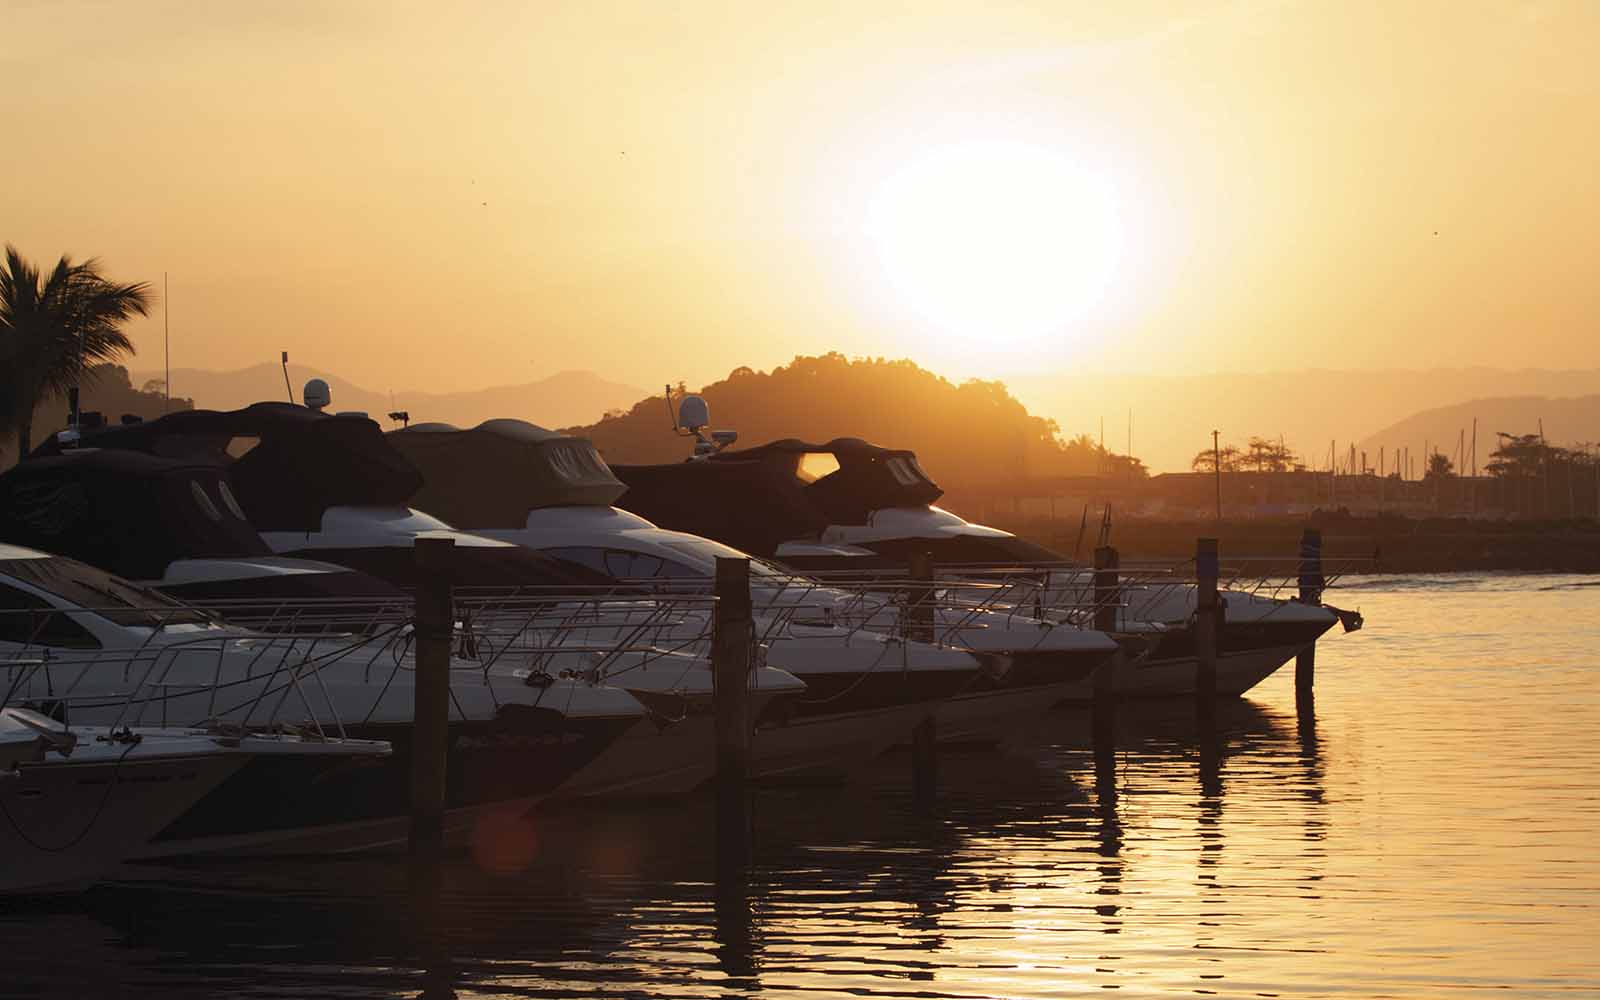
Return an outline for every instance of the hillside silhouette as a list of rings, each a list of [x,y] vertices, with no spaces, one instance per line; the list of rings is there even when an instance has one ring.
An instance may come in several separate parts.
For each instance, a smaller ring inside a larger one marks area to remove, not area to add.
[[[145,419],[153,419],[170,410],[193,409],[195,404],[192,399],[176,397],[167,400],[158,384],[142,383],[143,389],[135,386],[126,367],[109,363],[93,365],[83,380],[81,391],[81,407],[85,412],[100,412],[108,423],[116,424],[123,415],[133,415]],[[49,435],[66,428],[68,415],[65,395],[45,398],[35,409],[33,419],[34,447]],[[8,435],[0,439],[0,469],[7,468],[16,462],[15,439]]]
[[[1583,397],[1600,391],[1600,369],[1547,370],[1478,367],[1454,369],[1299,370],[1255,373],[1215,372],[1201,374],[1033,373],[1002,376],[1009,390],[1033,412],[1052,417],[1068,428],[1094,428],[1104,419],[1107,442],[1125,449],[1130,409],[1133,417],[1132,449],[1155,472],[1187,472],[1195,452],[1211,445],[1210,430],[1219,428],[1223,442],[1243,443],[1251,436],[1280,439],[1312,466],[1326,468],[1331,440],[1342,452],[1353,441],[1371,449],[1375,465],[1377,444],[1404,445],[1420,456],[1425,442],[1448,437],[1453,447],[1459,426],[1471,427],[1471,415],[1446,417],[1442,422],[1394,427],[1435,408],[1478,405],[1462,401],[1534,396]],[[1552,410],[1544,414],[1548,432],[1560,425],[1563,442],[1600,437],[1562,418],[1553,423]],[[1487,409],[1480,411],[1480,457],[1484,422],[1515,416],[1493,417]],[[1515,431],[1518,427],[1502,426],[1489,429]]]
[[[1055,422],[1029,413],[999,381],[969,380],[958,385],[907,360],[849,359],[836,352],[814,357],[801,356],[769,373],[738,367],[728,377],[698,390],[710,405],[713,428],[737,430],[740,439],[733,447],[748,447],[787,437],[823,442],[835,437],[858,437],[888,447],[913,449],[933,479],[948,487],[1012,480],[1024,476],[1087,475],[1116,471],[1143,474],[1137,464],[1102,451],[1085,437],[1064,441]],[[670,412],[663,395],[657,394],[591,425],[567,428],[568,432],[589,437],[609,461],[626,464],[679,461],[689,455],[690,441],[672,433]]]
[[[1497,432],[1513,435],[1534,434],[1542,427],[1550,445],[1582,449],[1585,445],[1600,442],[1600,394],[1561,398],[1530,396],[1483,398],[1418,412],[1358,442],[1358,447],[1369,452],[1370,461],[1375,464],[1379,447],[1392,452],[1398,447],[1411,446],[1419,456],[1423,450],[1418,441],[1465,464],[1466,457],[1456,455],[1464,439],[1470,443],[1474,418],[1477,422],[1477,457],[1480,470],[1486,466],[1497,443]]]
[[[489,419],[512,416],[549,427],[594,419],[607,410],[627,406],[644,395],[646,390],[604,379],[592,371],[563,371],[535,381],[459,392],[433,393],[410,389],[376,391],[355,384],[327,370],[291,363],[289,367],[290,385],[297,403],[305,380],[318,376],[329,383],[334,411],[363,411],[387,426],[386,414],[393,410],[408,410],[413,421],[438,421],[468,427]],[[174,389],[196,399],[198,406],[210,409],[235,409],[264,400],[284,400],[288,395],[281,366],[267,363],[237,370],[174,369],[171,376]],[[160,377],[158,372],[134,377]]]

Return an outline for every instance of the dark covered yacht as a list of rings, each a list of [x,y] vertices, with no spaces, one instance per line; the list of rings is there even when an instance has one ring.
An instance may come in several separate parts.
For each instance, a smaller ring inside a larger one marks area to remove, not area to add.
[[[364,573],[331,563],[274,555],[245,516],[224,468],[206,461],[90,447],[29,459],[0,475],[0,540],[70,557],[155,588],[168,595],[255,624],[355,628],[370,620],[384,602],[403,597],[399,588]],[[313,607],[312,622],[300,611]]]
[[[914,554],[928,551],[938,564],[1031,565],[1065,562],[1061,556],[1009,533],[967,522],[932,505],[944,494],[919,465],[914,452],[879,447],[857,438],[838,438],[820,445],[789,438],[738,451],[721,451],[690,462],[667,465],[617,465],[613,471],[629,487],[618,505],[662,524],[703,533],[796,568],[821,571],[845,569],[903,569]]]
[[[927,552],[947,577],[1028,579],[1047,603],[1067,613],[1093,604],[1091,575],[1061,555],[1000,530],[971,523],[934,505],[943,493],[920,466],[913,452],[879,447],[852,437],[820,443],[786,439],[739,451],[699,448],[697,458],[677,464],[613,466],[628,490],[617,504],[663,526],[702,533],[810,573],[902,574],[915,553]],[[1339,619],[1325,608],[1229,590],[1224,596],[1226,621],[1218,667],[1219,692],[1240,695],[1311,644]],[[1195,660],[1191,622],[1195,609],[1195,588],[1172,584],[1128,589],[1118,620],[1118,631],[1143,636],[1153,649],[1118,673],[1119,691],[1136,695],[1174,695],[1193,692]]]
[[[183,410],[145,423],[103,429],[83,435],[79,448],[131,450],[173,460],[225,469],[239,510],[271,553],[335,563],[401,588],[416,585],[414,542],[422,537],[447,537],[456,541],[448,577],[456,588],[586,587],[607,583],[603,578],[509,544],[454,529],[450,524],[405,505],[423,482],[417,470],[388,443],[377,423],[361,414],[327,414],[294,404],[262,402],[234,411]],[[54,440],[33,454],[38,457],[67,451]]]

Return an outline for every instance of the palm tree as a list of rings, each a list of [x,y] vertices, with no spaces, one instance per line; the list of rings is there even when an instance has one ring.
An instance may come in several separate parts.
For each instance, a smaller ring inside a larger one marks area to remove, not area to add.
[[[146,283],[118,284],[103,277],[97,258],[77,263],[64,254],[46,276],[8,243],[0,273],[0,433],[16,433],[21,458],[31,449],[32,414],[40,402],[74,387],[92,363],[116,360],[134,349],[121,327],[130,317],[148,315],[150,290]]]

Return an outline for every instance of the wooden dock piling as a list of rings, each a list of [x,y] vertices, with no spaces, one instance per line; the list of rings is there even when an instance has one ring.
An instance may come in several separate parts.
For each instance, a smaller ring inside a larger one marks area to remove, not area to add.
[[[443,848],[443,820],[446,798],[450,672],[450,656],[454,626],[452,592],[449,573],[455,540],[447,538],[419,538],[415,543],[415,556],[418,572],[415,605],[415,655],[409,846],[413,860],[436,861]]]
[[[748,558],[716,557],[715,590],[716,601],[712,648],[717,779],[720,786],[742,788],[748,779],[752,724],[749,711],[749,693],[753,662],[753,613],[750,586],[749,562]]]
[[[1222,616],[1218,590],[1218,581],[1220,573],[1218,542],[1217,538],[1199,538],[1197,542],[1195,559],[1197,584],[1195,622],[1195,649],[1197,662],[1195,692],[1197,705],[1203,716],[1210,717],[1214,712],[1217,693],[1217,663],[1219,652]]]
[[[908,593],[906,634],[908,638],[923,642],[934,642],[936,638],[935,571],[931,552],[912,553],[907,574],[912,583]],[[915,800],[921,808],[931,807],[937,793],[937,723],[931,712],[914,728],[912,741],[913,791]]]
[[[1301,603],[1319,607],[1325,583],[1322,555],[1322,537],[1319,529],[1309,527],[1304,530],[1301,542],[1298,574],[1299,598]],[[1315,641],[1297,653],[1295,678],[1297,702],[1309,701],[1313,697],[1315,668]]]
[[[1096,630],[1112,635],[1118,630],[1118,613],[1121,602],[1119,573],[1120,559],[1118,550],[1111,546],[1099,546],[1094,551],[1094,624]],[[1125,654],[1120,650],[1096,668],[1093,679],[1092,726],[1094,742],[1097,749],[1103,745],[1110,747],[1114,737],[1116,701],[1116,678]]]
[[[905,614],[904,631],[907,637],[916,641],[932,643],[935,639],[935,604],[934,567],[931,552],[913,552],[908,563],[908,587]]]
[[[737,884],[750,852],[751,823],[748,790],[749,768],[753,726],[749,705],[751,675],[754,668],[754,628],[748,558],[716,557],[714,591],[716,599],[712,642],[716,833],[716,846],[719,883]]]

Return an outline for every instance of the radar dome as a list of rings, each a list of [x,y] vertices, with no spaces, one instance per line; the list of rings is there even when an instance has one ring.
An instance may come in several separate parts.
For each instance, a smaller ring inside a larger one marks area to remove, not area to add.
[[[304,402],[307,407],[314,410],[320,411],[330,405],[331,395],[328,384],[320,378],[313,378],[306,382],[303,391]]]
[[[680,426],[689,431],[694,431],[709,425],[709,407],[705,400],[697,395],[686,395],[681,400],[678,408],[679,422]]]

